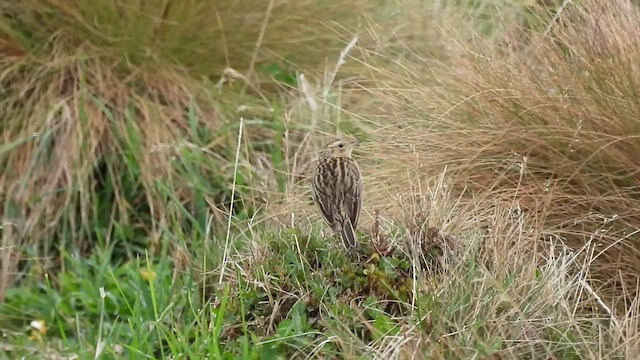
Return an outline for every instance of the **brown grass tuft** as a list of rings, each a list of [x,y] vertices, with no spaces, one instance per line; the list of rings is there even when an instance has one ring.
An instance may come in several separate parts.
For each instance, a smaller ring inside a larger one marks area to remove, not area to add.
[[[632,297],[640,276],[640,248],[634,243],[639,239],[640,207],[640,166],[636,154],[640,152],[637,90],[640,86],[636,59],[640,56],[639,12],[630,1],[602,2],[587,0],[580,4],[566,3],[557,17],[542,15],[535,27],[522,28],[518,19],[505,19],[503,39],[465,36],[436,26],[442,37],[439,43],[448,55],[438,57],[411,50],[409,39],[395,44],[408,50],[401,61],[395,57],[395,51],[360,44],[350,61],[361,59],[369,71],[367,80],[340,83],[332,90],[339,94],[341,110],[336,117],[356,126],[338,131],[352,131],[367,141],[355,153],[364,174],[365,194],[362,228],[367,229],[372,220],[388,219],[393,222],[405,217],[413,205],[394,206],[416,193],[415,184],[426,184],[438,177],[445,167],[452,194],[460,199],[457,209],[480,219],[483,227],[490,228],[495,206],[508,206],[516,217],[525,213],[538,227],[540,244],[544,244],[551,237],[559,237],[573,250],[594,246],[598,251],[590,260],[594,287],[614,296]],[[305,183],[299,175],[288,184],[284,206],[272,205],[270,215],[280,214],[289,221],[291,213],[307,213],[306,221],[316,221]],[[296,174],[305,174],[303,165],[312,161],[315,148],[303,142],[296,152]],[[317,132],[311,138],[325,137]]]
[[[191,106],[201,121],[219,125],[219,116],[211,105],[198,99],[198,89],[180,74],[170,70],[150,73],[120,74],[117,69],[121,62],[92,57],[90,49],[82,48],[72,55],[62,52],[46,62],[24,60],[6,69],[2,82],[5,95],[1,103],[4,109],[1,136],[6,147],[0,155],[1,167],[12,170],[0,173],[0,201],[3,205],[2,218],[12,223],[19,240],[2,251],[14,251],[22,246],[42,248],[45,267],[57,263],[57,258],[48,258],[51,245],[61,246],[72,244],[80,251],[90,251],[99,238],[108,242],[114,229],[107,226],[114,222],[135,228],[156,229],[159,220],[166,217],[166,196],[159,185],[181,174],[172,164],[188,128],[184,110]],[[182,193],[177,200],[189,204],[189,194]]]
[[[472,208],[489,208],[500,203],[513,204],[521,211],[533,216],[544,234],[559,235],[574,250],[593,243],[598,249],[591,268],[593,276],[616,295],[635,288],[640,275],[640,248],[635,243],[639,238],[640,210],[640,164],[636,154],[640,152],[640,139],[637,115],[640,109],[637,93],[640,83],[637,61],[640,51],[640,16],[636,7],[627,1],[606,2],[586,1],[580,5],[567,8],[550,32],[515,30],[506,35],[519,44],[517,49],[477,40],[473,43],[460,43],[452,36],[449,42],[457,47],[459,56],[447,62],[419,59],[408,65],[409,76],[390,76],[382,71],[378,75],[380,88],[371,95],[379,99],[385,125],[371,134],[375,139],[365,164],[378,164],[374,167],[363,166],[369,190],[368,206],[386,203],[386,193],[402,193],[409,185],[409,177],[402,175],[408,171],[424,179],[435,176],[445,165],[458,194],[466,194],[464,202]]]
[[[159,249],[159,233],[169,226],[182,226],[204,234],[210,205],[217,220],[225,221],[229,206],[236,132],[240,115],[247,118],[239,179],[238,210],[255,210],[268,194],[279,189],[272,173],[279,172],[275,149],[283,142],[279,115],[272,110],[272,97],[280,90],[265,67],[273,64],[284,73],[302,69],[317,73],[324,66],[327,53],[340,50],[351,28],[371,5],[363,0],[339,5],[305,1],[244,1],[235,3],[202,1],[133,2],[117,0],[95,1],[46,1],[26,0],[0,6],[0,79],[0,125],[0,167],[11,170],[0,172],[0,218],[14,227],[11,237],[4,232],[0,258],[7,259],[32,247],[45,268],[59,263],[52,245],[63,247],[69,244],[89,252],[96,242],[126,244],[115,251],[128,254],[146,248]],[[10,277],[4,276],[0,282],[7,283]],[[3,262],[11,270],[16,265]]]

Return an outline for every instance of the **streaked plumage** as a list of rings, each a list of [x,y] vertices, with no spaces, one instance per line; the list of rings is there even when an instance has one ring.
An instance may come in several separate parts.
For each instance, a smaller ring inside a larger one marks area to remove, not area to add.
[[[362,181],[357,163],[351,156],[352,149],[359,142],[340,139],[336,139],[325,146],[320,153],[312,180],[312,192],[314,200],[322,216],[326,222],[343,240],[345,247],[352,248],[357,245],[357,238],[355,233],[362,205]]]

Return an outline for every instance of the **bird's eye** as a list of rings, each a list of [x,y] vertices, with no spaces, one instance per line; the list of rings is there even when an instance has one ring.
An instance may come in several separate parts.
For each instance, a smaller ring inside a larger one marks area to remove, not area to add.
[[[343,144],[339,144],[338,146],[339,148],[343,148],[345,146]]]

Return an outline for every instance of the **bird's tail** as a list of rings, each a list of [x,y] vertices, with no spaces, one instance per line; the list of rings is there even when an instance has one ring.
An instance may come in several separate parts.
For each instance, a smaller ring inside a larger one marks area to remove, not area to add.
[[[351,223],[348,219],[344,219],[346,220],[342,222],[341,231],[341,236],[344,242],[344,246],[348,249],[355,248],[357,244],[357,240],[356,236],[355,231]]]

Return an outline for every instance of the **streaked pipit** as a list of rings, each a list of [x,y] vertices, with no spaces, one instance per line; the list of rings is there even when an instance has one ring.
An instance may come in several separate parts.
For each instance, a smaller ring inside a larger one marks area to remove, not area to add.
[[[347,249],[356,247],[357,241],[355,233],[362,205],[362,191],[363,185],[358,166],[356,162],[351,156],[353,148],[357,145],[359,141],[346,140],[339,138],[325,145],[320,153],[312,180],[312,192],[314,200],[327,224],[341,237]]]

